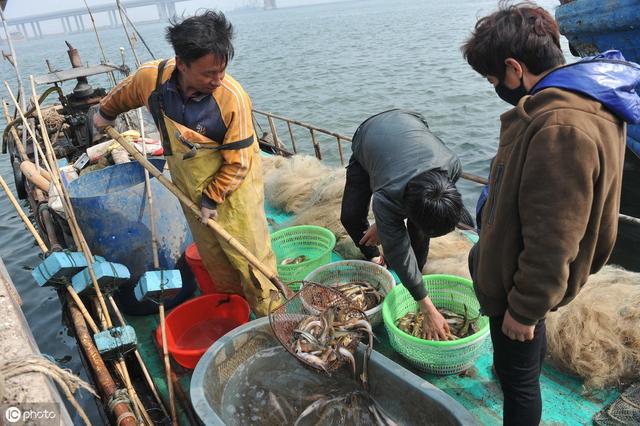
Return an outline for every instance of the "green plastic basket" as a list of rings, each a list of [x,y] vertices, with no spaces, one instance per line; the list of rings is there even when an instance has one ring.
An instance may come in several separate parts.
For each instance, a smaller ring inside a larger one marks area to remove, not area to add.
[[[282,281],[287,282],[301,281],[313,270],[330,262],[332,251],[336,243],[335,235],[328,229],[319,226],[301,225],[282,229],[271,234],[272,247],[276,257],[278,274]],[[281,265],[282,261],[287,258],[294,258],[302,255],[306,256],[306,260],[297,264]],[[300,283],[294,283],[289,287],[295,291],[299,291]]]
[[[479,332],[456,341],[433,341],[417,338],[402,331],[395,325],[396,321],[409,312],[418,312],[418,306],[409,292],[403,285],[397,285],[385,298],[382,311],[383,319],[392,347],[418,369],[431,373],[441,375],[455,374],[466,370],[473,366],[476,360],[483,352],[488,350],[489,318],[483,315],[478,321]],[[475,295],[471,281],[461,277],[446,275],[425,275],[423,279],[430,298],[436,307],[443,308],[459,313],[463,313],[465,303],[469,314],[473,317],[479,314],[480,305]]]

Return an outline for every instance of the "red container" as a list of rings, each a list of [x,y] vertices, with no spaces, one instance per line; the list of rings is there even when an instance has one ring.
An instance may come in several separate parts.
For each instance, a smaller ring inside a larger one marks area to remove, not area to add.
[[[249,321],[250,307],[243,297],[233,294],[208,294],[190,300],[174,308],[166,317],[166,327],[168,351],[181,366],[193,369],[201,357],[214,342],[229,331]],[[161,329],[159,325],[156,331],[156,338],[158,345],[162,346]]]
[[[185,252],[186,261],[193,273],[201,293],[204,294],[212,294],[217,292],[215,283],[204,266],[196,244],[192,243],[187,248]]]

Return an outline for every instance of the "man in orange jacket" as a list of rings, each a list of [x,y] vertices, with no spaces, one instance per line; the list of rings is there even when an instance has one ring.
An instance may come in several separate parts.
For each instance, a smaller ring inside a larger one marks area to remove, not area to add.
[[[220,292],[237,293],[244,295],[257,315],[262,316],[268,313],[270,291],[276,289],[267,278],[252,268],[244,258],[203,224],[209,219],[214,219],[262,262],[275,271],[275,257],[272,251],[264,209],[264,197],[261,162],[257,140],[254,133],[250,98],[239,83],[226,73],[227,66],[235,52],[232,44],[233,28],[222,13],[210,10],[174,24],[167,29],[167,39],[173,46],[176,56],[168,60],[156,61],[145,64],[115,87],[101,102],[99,112],[94,119],[96,127],[101,128],[113,122],[118,114],[143,106],[148,107],[160,132],[165,153],[173,182],[201,208],[199,218],[185,209],[185,214],[205,266]]]

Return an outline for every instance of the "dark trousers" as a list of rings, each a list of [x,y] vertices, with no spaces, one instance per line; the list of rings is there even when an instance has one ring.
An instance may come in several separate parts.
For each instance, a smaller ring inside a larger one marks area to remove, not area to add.
[[[494,349],[494,366],[504,395],[503,422],[504,426],[536,426],[540,424],[542,406],[539,377],[541,373],[541,368],[546,352],[546,331],[544,319],[540,321],[536,326],[533,340],[524,342],[512,340],[501,331],[504,316],[490,318],[491,337]]]
[[[370,259],[380,255],[378,248],[358,244],[369,227],[368,215],[372,194],[369,173],[351,156],[346,171],[346,180],[341,209],[341,221],[348,234],[366,258]],[[420,269],[424,267],[428,255],[430,239],[423,233],[421,229],[410,220],[408,220],[407,228],[414,253]]]

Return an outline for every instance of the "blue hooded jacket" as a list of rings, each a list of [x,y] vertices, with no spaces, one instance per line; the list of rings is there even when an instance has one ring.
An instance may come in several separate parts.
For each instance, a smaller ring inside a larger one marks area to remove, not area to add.
[[[532,95],[546,88],[555,87],[586,95],[598,101],[623,120],[630,124],[640,124],[640,97],[636,89],[640,84],[640,65],[626,61],[619,50],[610,50],[598,55],[584,58],[579,61],[556,69],[550,72],[544,77],[530,90],[529,94]],[[479,230],[481,220],[481,213],[488,196],[488,185],[485,185],[476,206],[476,222]],[[640,156],[640,142],[628,137],[627,144],[636,155]]]
[[[609,50],[595,56],[585,58],[575,63],[558,68],[550,72],[531,89],[530,94],[532,95],[546,88],[553,87],[560,88],[583,94],[597,100],[623,120],[630,124],[640,124],[640,97],[636,89],[640,84],[640,65],[626,61],[621,52],[617,50]],[[629,147],[636,155],[640,156],[640,142],[630,138],[626,141]]]

